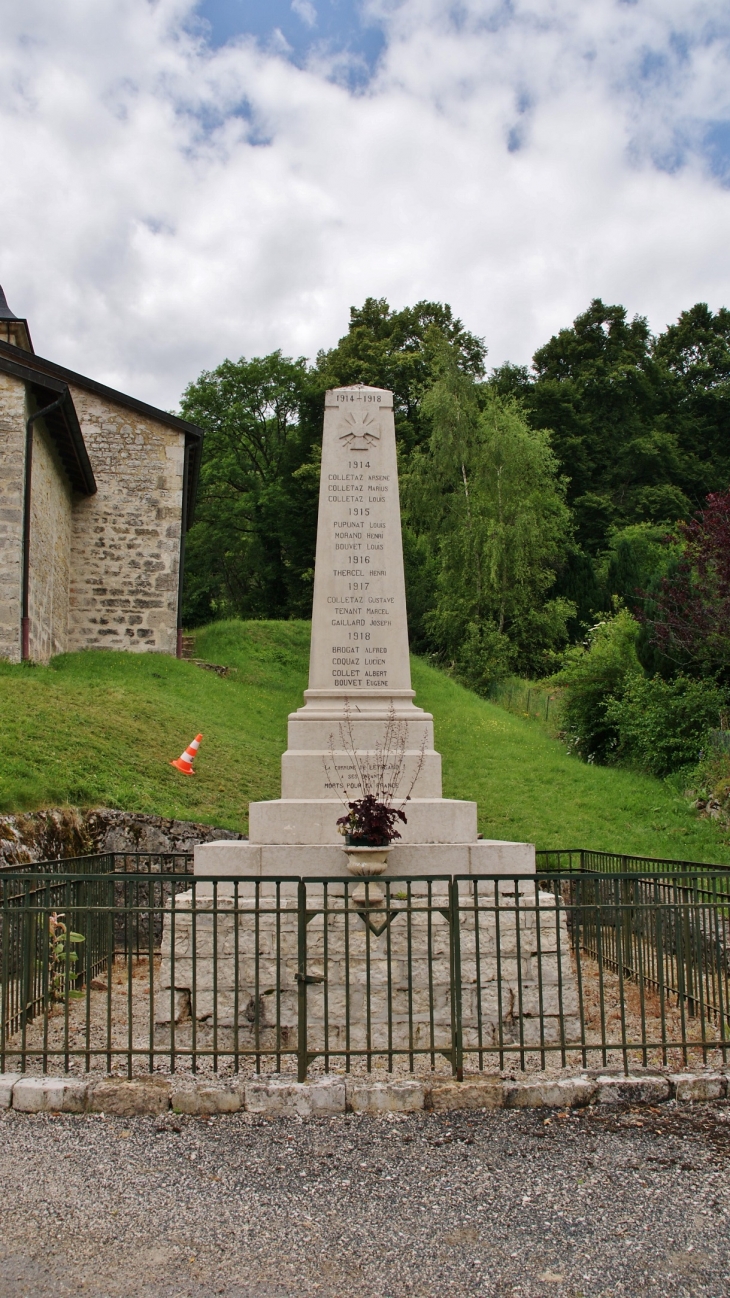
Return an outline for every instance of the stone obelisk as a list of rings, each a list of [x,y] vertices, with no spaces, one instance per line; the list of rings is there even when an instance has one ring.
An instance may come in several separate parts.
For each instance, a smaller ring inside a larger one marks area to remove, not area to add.
[[[282,798],[250,804],[250,842],[206,844],[196,849],[196,873],[333,875],[347,872],[336,823],[343,810],[343,794],[349,759],[340,733],[344,721],[357,753],[374,753],[392,713],[407,732],[402,797],[416,775],[399,844],[391,853],[388,874],[525,872],[534,869],[534,847],[477,839],[477,803],[442,799],[441,759],[434,747],[433,718],[415,705],[411,686],[392,392],[357,385],[327,392],[325,402],[309,678],[304,706],[288,718],[288,747],[282,758]]]

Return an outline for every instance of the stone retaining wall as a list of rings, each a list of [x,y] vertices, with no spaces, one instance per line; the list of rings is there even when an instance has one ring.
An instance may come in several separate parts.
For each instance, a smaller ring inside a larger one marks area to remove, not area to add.
[[[139,852],[162,853],[192,852],[196,844],[223,839],[239,840],[243,835],[207,825],[105,808],[86,810],[71,807],[0,816],[0,865],[30,864],[41,861],[106,852]]]

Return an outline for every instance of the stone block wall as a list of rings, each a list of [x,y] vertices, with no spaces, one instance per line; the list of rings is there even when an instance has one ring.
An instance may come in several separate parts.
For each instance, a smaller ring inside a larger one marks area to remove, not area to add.
[[[25,385],[14,377],[0,373],[0,656],[15,662],[20,660],[21,577],[25,422],[27,417]]]
[[[29,649],[31,658],[38,662],[46,662],[55,654],[66,652],[68,645],[68,622],[73,494],[60,458],[41,420],[33,425],[33,441],[31,494],[29,617],[30,621]]]
[[[328,916],[316,912],[307,925],[307,974],[327,978],[327,1003],[322,982],[308,987],[308,1049],[396,1051],[451,1049],[451,979],[448,895],[444,881],[433,881],[430,903],[425,882],[412,883],[411,904],[393,898],[389,917],[380,904],[369,911],[370,925],[366,923],[363,896],[351,889],[347,906],[341,885],[329,884]],[[215,910],[203,884],[175,898],[174,924],[169,910],[165,920],[155,1010],[160,1036],[174,1018],[178,1045],[183,1046],[195,1015],[198,1044],[215,1020],[216,1038],[222,1049],[231,1049],[237,1009],[239,1049],[277,1049],[276,988],[280,988],[280,1045],[287,1051],[297,1048],[298,950],[296,884],[282,884],[278,907],[273,884],[263,882],[257,907],[251,884],[240,883],[236,918],[231,884],[219,884]],[[461,896],[460,931],[463,1036],[465,1048],[523,1042],[530,1048],[559,1043],[563,1031],[565,1040],[579,1039],[578,998],[564,911],[557,912],[553,894],[536,890],[534,880],[493,882],[473,909],[470,892]],[[307,906],[322,907],[322,885],[308,885]]]
[[[98,494],[75,502],[72,535],[72,568],[69,621],[69,650],[89,648],[176,651],[178,581],[183,488],[184,434],[79,388],[72,388],[72,395],[98,487]]]

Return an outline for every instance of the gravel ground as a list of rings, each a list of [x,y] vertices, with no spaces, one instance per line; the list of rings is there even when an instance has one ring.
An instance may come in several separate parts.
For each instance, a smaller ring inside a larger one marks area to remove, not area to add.
[[[715,1298],[730,1294],[730,1105],[670,1105],[650,1110],[596,1108],[571,1115],[542,1110],[370,1117],[356,1115],[299,1123],[240,1114],[214,1118],[125,1119],[4,1113],[0,1121],[0,1183],[4,1192],[0,1241],[0,1293],[6,1298],[85,1294],[99,1298],[310,1298],[430,1298],[450,1294],[462,1298],[672,1295]]]

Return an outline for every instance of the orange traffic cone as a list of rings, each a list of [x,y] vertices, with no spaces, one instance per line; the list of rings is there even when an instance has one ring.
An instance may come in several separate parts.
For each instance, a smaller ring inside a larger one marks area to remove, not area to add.
[[[193,762],[202,739],[203,735],[199,733],[178,759],[171,761],[171,765],[175,767],[185,775],[194,775]]]

